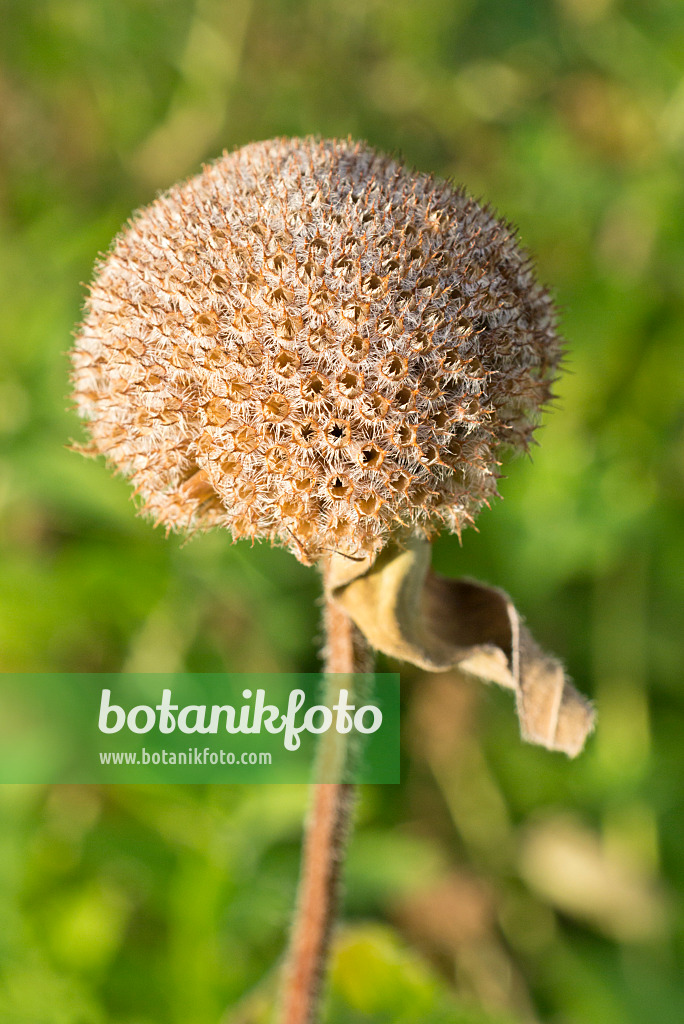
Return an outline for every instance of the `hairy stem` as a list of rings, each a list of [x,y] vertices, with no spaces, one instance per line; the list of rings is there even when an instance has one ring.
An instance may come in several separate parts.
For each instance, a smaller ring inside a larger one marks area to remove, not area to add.
[[[331,938],[338,901],[341,873],[354,805],[354,785],[347,783],[316,782],[314,786],[304,842],[299,888],[281,1011],[281,1024],[316,1024]],[[325,674],[367,672],[371,670],[371,656],[364,638],[342,609],[329,600],[325,610]],[[339,738],[337,751],[323,748],[319,753],[319,778],[330,758],[348,757],[348,751],[339,751]]]

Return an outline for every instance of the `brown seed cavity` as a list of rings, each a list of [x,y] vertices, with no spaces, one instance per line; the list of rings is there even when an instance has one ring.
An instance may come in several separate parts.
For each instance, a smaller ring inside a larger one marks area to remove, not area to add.
[[[274,334],[280,339],[287,342],[293,342],[297,335],[297,328],[291,317],[285,317],[284,319],[276,321],[273,325]]]
[[[364,417],[371,420],[383,420],[387,418],[390,407],[390,403],[387,398],[377,391],[370,393],[365,393],[361,398],[359,405],[359,410]]]
[[[325,427],[325,438],[330,446],[337,449],[342,448],[349,444],[351,437],[351,427],[348,421],[340,419],[331,419]]]
[[[301,514],[303,506],[301,501],[297,496],[292,496],[286,498],[280,502],[279,509],[281,514],[284,519],[298,518]]]
[[[265,279],[262,274],[255,272],[249,272],[244,278],[238,286],[238,290],[245,296],[249,298],[255,296],[258,291],[265,285]]]
[[[249,399],[252,392],[252,388],[250,384],[243,380],[237,379],[230,379],[225,382],[227,396],[232,402],[239,403],[243,402]]]
[[[414,408],[414,393],[412,389],[406,386],[405,386],[396,390],[392,404],[402,413],[408,412]]]
[[[299,368],[301,363],[301,359],[297,353],[289,350],[281,349],[274,361],[274,368],[277,374],[287,379],[293,376]]]
[[[411,477],[406,473],[399,470],[395,470],[387,477],[389,486],[394,490],[400,493],[405,492],[408,488],[411,482]]]
[[[295,424],[292,431],[292,438],[294,443],[304,448],[309,448],[314,444],[320,433],[318,426],[313,420],[308,419],[303,422]]]
[[[324,274],[324,268],[319,264],[308,259],[307,261],[299,265],[297,271],[297,276],[300,281],[306,284],[311,284],[317,278],[322,278]]]
[[[358,499],[355,503],[357,510],[361,516],[375,517],[384,501],[374,492],[370,492],[369,494]]]
[[[288,447],[282,446],[275,446],[267,450],[264,457],[266,467],[272,472],[282,474],[286,472],[290,464],[290,457]]]
[[[389,354],[383,361],[381,365],[381,372],[388,380],[397,381],[404,379],[407,373],[407,359],[403,357],[395,351]]]
[[[286,418],[290,410],[290,404],[283,394],[278,393],[274,393],[266,400],[262,402],[262,407],[264,419],[269,422],[274,423],[279,422]]]
[[[416,426],[405,422],[403,422],[392,434],[392,442],[399,447],[404,448],[414,445],[416,442]]]
[[[234,450],[245,454],[249,454],[255,451],[259,444],[259,438],[256,429],[250,425],[243,425],[234,432],[233,437]]]
[[[433,443],[425,442],[419,446],[419,460],[422,464],[427,466],[432,465],[440,461],[439,449]]]
[[[207,424],[214,426],[224,426],[231,418],[232,412],[225,400],[216,396],[205,405],[205,413]]]
[[[379,469],[382,465],[385,459],[386,453],[380,447],[373,443],[364,446],[360,452],[358,458],[359,464],[365,469],[374,471]]]
[[[241,461],[236,453],[231,453],[220,460],[219,465],[221,473],[229,477],[235,477],[240,474],[242,467]]]
[[[342,318],[357,328],[367,320],[368,316],[368,305],[355,301],[343,303],[340,311]]]
[[[345,356],[352,362],[360,362],[368,356],[370,345],[369,339],[362,337],[357,334],[355,334],[350,337],[345,339],[342,345],[342,350]]]
[[[290,258],[283,252],[277,252],[276,254],[266,260],[267,264],[273,272],[280,273],[287,268]]]
[[[320,236],[316,236],[310,244],[309,248],[312,258],[321,257],[325,258],[329,250],[329,245],[327,241]]]
[[[413,351],[417,353],[427,353],[431,351],[433,347],[432,342],[432,334],[424,330],[419,330],[412,336],[410,344]]]
[[[459,350],[456,348],[450,348],[445,351],[442,357],[442,366],[445,372],[451,374],[458,370],[462,366],[462,361]]]
[[[308,402],[316,403],[322,400],[326,395],[329,389],[330,383],[326,377],[316,371],[312,371],[300,384],[300,391],[303,399]]]
[[[343,256],[333,261],[332,268],[335,275],[345,281],[349,281],[354,277],[356,270],[355,260],[348,256]]]
[[[326,288],[322,288],[310,294],[309,299],[309,305],[311,309],[320,314],[329,310],[333,305],[335,300],[332,292]]]
[[[364,380],[363,374],[349,370],[338,377],[336,384],[337,390],[342,397],[348,399],[352,399],[358,397],[363,390]]]
[[[431,294],[436,290],[438,283],[437,277],[433,276],[426,276],[419,279],[416,286],[419,291],[426,291]]]
[[[353,486],[349,479],[345,475],[339,474],[334,474],[328,479],[327,486],[327,490],[330,496],[335,500],[342,500],[348,498],[353,491]]]
[[[388,314],[379,317],[376,324],[377,329],[379,333],[392,337],[401,334],[403,329],[403,321],[398,317]]]
[[[362,290],[365,294],[373,299],[379,298],[385,292],[385,282],[382,277],[375,273],[371,273],[362,278],[361,284]]]
[[[308,337],[308,347],[315,353],[319,353],[333,346],[335,342],[335,337],[332,331],[325,325],[320,325],[310,331]]]
[[[441,388],[439,382],[436,377],[426,374],[420,382],[419,393],[427,399],[434,400],[442,394]]]
[[[246,367],[256,367],[261,365],[263,361],[263,352],[259,343],[255,339],[250,339],[239,347],[237,357],[239,362]]]
[[[353,528],[349,520],[343,519],[339,519],[333,523],[330,529],[330,535],[334,541],[338,543],[345,540],[351,535]]]

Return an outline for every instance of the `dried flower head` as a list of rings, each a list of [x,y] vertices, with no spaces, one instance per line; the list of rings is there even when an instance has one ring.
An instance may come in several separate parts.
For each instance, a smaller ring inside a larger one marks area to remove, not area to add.
[[[430,535],[441,523],[458,532],[495,493],[500,448],[526,449],[561,356],[553,303],[536,278],[510,227],[451,185],[412,172],[363,144],[307,138],[256,143],[224,156],[138,213],[99,265],[73,356],[75,396],[80,414],[89,422],[92,454],[103,454],[133,482],[147,512],[169,528],[194,530],[223,524],[237,537],[266,538],[289,546],[302,561],[314,562],[331,549],[357,559],[374,554],[400,528]]]

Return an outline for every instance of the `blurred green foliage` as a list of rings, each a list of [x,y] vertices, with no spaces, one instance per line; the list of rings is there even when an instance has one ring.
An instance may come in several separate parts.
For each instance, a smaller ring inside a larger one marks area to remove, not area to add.
[[[681,680],[684,309],[684,7],[675,0],[166,0],[4,0],[0,44],[0,523],[0,670],[312,670],[316,665],[318,580],[287,554],[210,535],[183,546],[134,516],[126,484],[65,448],[81,431],[69,406],[67,351],[93,261],[132,210],[224,149],[280,133],[360,136],[419,167],[460,181],[515,222],[559,300],[568,347],[567,369],[534,460],[511,465],[500,503],[462,541],[444,537],[435,546],[441,571],[478,577],[509,590],[542,642],[562,656],[581,689],[597,697],[600,729],[577,763],[520,744],[509,696],[446,676],[427,678],[404,672],[406,740],[403,785],[363,791],[349,864],[345,916],[332,977],[329,1019],[336,1022],[533,1020],[625,1024],[683,1020],[684,714]],[[9,1024],[200,1024],[267,1020],[294,895],[305,792],[293,787],[5,788],[0,793],[0,1017]]]

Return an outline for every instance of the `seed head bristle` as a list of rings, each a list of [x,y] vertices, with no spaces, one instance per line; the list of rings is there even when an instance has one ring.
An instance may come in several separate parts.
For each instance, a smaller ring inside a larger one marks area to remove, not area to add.
[[[511,227],[456,188],[409,171],[363,144],[305,138],[255,143],[220,159],[137,214],[99,265],[73,355],[74,392],[79,412],[89,423],[91,446],[131,480],[147,514],[168,528],[190,531],[225,525],[235,538],[265,539],[288,546],[301,561],[313,562],[332,549],[357,559],[374,553],[397,531],[408,527],[431,535],[441,524],[458,533],[495,494],[500,448],[527,449],[541,409],[548,403],[561,352],[553,303],[536,279]]]

